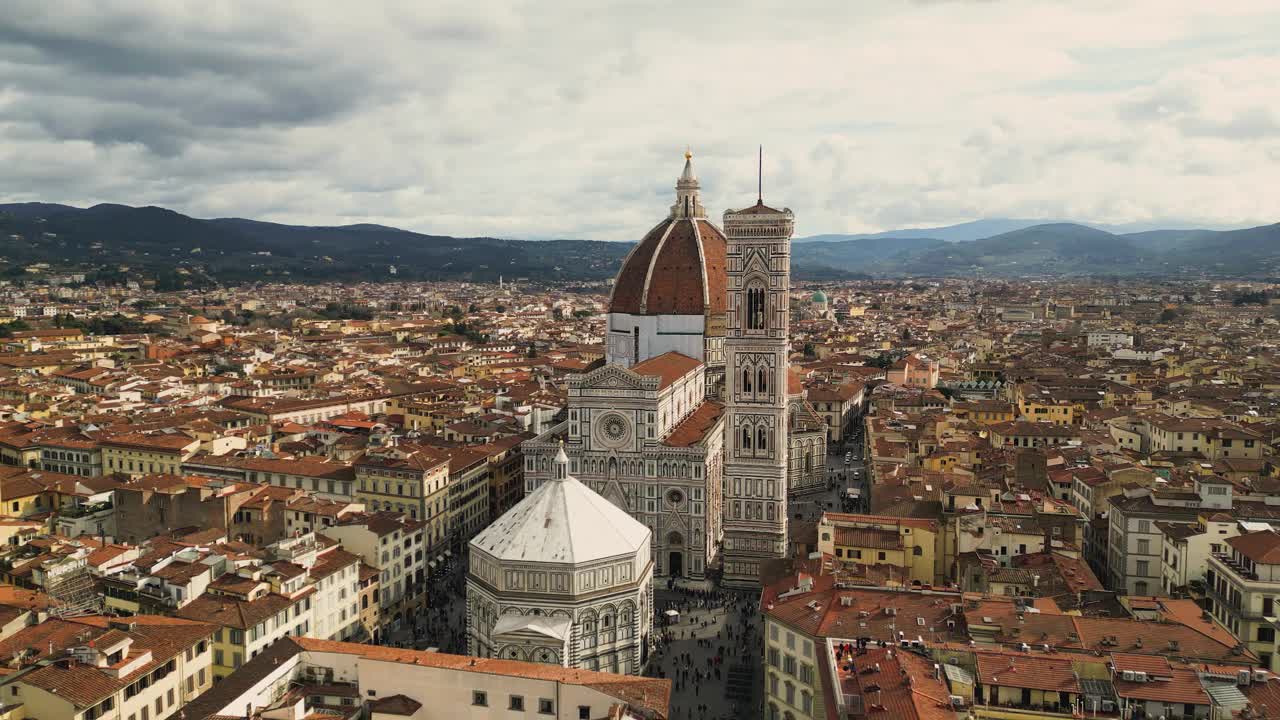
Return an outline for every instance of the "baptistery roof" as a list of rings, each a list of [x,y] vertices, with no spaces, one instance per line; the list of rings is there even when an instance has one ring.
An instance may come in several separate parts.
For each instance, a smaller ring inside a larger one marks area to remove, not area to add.
[[[562,447],[555,460],[553,478],[545,482],[472,540],[471,545],[500,561],[575,564],[632,554],[650,542],[650,529],[567,473],[568,460]]]

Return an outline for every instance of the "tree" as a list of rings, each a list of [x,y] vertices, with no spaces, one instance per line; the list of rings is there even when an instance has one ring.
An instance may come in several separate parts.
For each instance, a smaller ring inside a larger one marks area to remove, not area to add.
[[[1163,324],[1171,322],[1178,317],[1178,313],[1173,308],[1165,308],[1160,314],[1158,320],[1159,323]]]

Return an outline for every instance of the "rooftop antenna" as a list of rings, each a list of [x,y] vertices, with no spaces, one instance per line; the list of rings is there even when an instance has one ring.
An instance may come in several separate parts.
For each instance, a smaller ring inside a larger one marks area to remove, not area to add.
[[[762,205],[762,143],[758,150],[758,205]]]

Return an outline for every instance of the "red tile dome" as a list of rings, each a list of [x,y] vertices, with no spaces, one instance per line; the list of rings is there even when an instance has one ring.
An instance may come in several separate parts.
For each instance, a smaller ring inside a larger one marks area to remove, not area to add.
[[[707,220],[699,218],[668,218],[652,229],[628,255],[617,277],[611,299],[609,312],[645,315],[676,315],[723,314],[726,309],[726,252],[727,242],[722,232]]]
[[[650,230],[626,258],[616,280],[610,302],[609,312],[642,315],[723,315],[726,310],[727,297],[726,238],[717,227],[707,220],[698,196],[699,184],[693,173],[690,154],[686,153],[685,168],[676,185],[677,199],[669,217]]]

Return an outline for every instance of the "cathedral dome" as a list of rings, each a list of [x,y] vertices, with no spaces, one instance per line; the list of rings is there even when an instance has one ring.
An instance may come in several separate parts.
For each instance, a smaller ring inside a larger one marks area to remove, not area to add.
[[[676,185],[677,200],[668,217],[647,233],[626,258],[615,282],[608,312],[641,315],[722,315],[726,312],[727,294],[726,254],[727,242],[722,232],[707,219],[698,194],[699,186],[691,164],[691,155],[686,153],[685,169]]]

